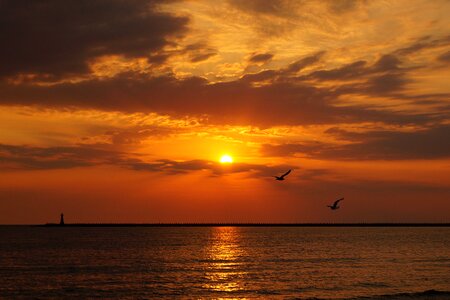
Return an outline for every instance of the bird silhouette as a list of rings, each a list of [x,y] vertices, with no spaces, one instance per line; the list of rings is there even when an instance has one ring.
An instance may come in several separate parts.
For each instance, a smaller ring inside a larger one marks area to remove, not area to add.
[[[337,200],[332,204],[334,205],[327,205],[327,208],[328,206],[331,210],[335,210],[339,208],[338,204],[339,202],[344,200],[344,198],[341,198]]]
[[[291,171],[291,169],[287,171],[287,172],[280,176],[274,176],[276,180],[282,181],[286,179],[284,177],[288,175]]]

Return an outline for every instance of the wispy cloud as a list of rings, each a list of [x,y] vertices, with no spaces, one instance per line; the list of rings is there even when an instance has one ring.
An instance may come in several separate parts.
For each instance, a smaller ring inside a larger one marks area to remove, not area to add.
[[[191,160],[179,161],[168,159],[160,159],[147,161],[139,157],[143,156],[135,154],[84,146],[50,147],[37,147],[21,145],[10,145],[0,144],[0,165],[5,169],[45,170],[58,169],[67,169],[83,167],[92,167],[104,165],[109,165],[138,171],[155,172],[165,173],[169,175],[188,174],[197,171],[209,171],[211,176],[221,176],[234,173],[248,173],[247,175],[253,177],[267,177],[280,172],[289,166],[283,165],[268,166],[263,164],[235,163],[225,166],[217,162],[206,160]]]
[[[410,132],[384,131],[350,132],[336,128],[329,129],[327,133],[332,135],[341,140],[348,142],[344,144],[334,144],[318,142],[314,143],[288,143],[276,145],[266,144],[262,146],[262,151],[265,155],[278,156],[283,156],[298,155],[317,159],[336,160],[352,160],[356,161],[367,160],[398,160],[431,159],[441,159],[450,157],[450,143],[446,137],[450,135],[450,126],[446,125]]]

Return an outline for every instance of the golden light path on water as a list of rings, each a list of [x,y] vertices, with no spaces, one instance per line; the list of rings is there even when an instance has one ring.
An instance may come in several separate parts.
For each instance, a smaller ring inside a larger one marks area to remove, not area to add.
[[[239,228],[233,227],[214,227],[212,233],[211,243],[207,253],[207,257],[209,262],[205,275],[209,282],[203,287],[216,292],[233,292],[244,289],[243,280],[247,272],[242,271],[240,259],[245,256],[245,252],[240,245],[239,240]]]

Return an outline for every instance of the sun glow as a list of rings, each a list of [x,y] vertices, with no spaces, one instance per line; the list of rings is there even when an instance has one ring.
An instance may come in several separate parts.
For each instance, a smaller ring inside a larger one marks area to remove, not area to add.
[[[224,155],[222,155],[220,159],[220,163],[224,163],[222,164],[229,163],[233,163],[233,159],[230,155],[226,154]]]

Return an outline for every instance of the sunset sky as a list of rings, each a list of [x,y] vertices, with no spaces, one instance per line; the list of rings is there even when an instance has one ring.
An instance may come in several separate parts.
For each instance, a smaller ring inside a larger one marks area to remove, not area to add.
[[[433,222],[450,221],[450,3],[444,0],[352,1],[231,0],[227,1],[53,0],[22,1],[0,0],[0,224],[15,224],[56,222],[63,211],[67,222]],[[332,212],[326,206],[339,197],[345,197],[340,209]],[[293,171],[283,182],[272,178],[289,170]],[[233,159],[233,163],[220,163],[225,153]]]

